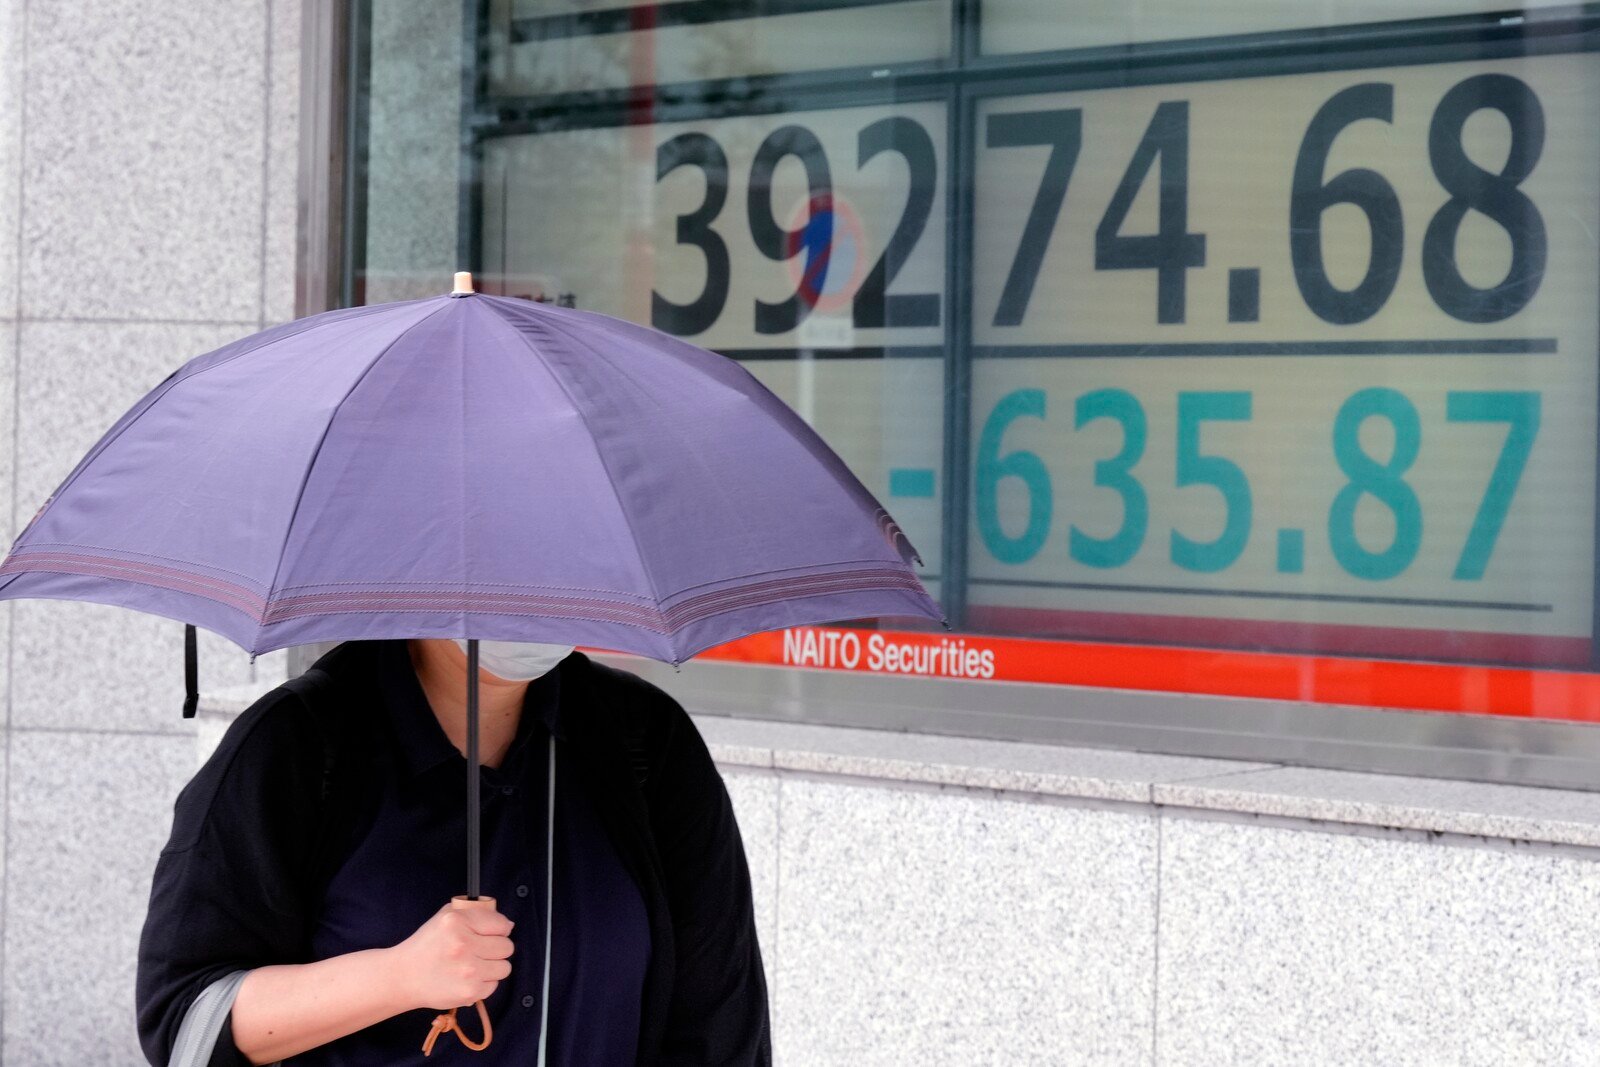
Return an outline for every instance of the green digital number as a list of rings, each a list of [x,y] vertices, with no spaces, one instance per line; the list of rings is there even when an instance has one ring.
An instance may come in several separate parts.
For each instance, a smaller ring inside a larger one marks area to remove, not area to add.
[[[1349,480],[1333,501],[1328,520],[1329,544],[1336,559],[1347,572],[1362,579],[1383,580],[1403,572],[1416,556],[1422,537],[1422,511],[1416,492],[1402,478],[1416,460],[1420,447],[1420,421],[1415,406],[1395,389],[1376,387],[1359,391],[1348,398],[1334,418],[1333,445],[1336,461]],[[1355,510],[1361,495],[1370,495],[1389,508],[1394,517],[1395,533],[1388,548],[1374,553],[1362,545],[1354,533]],[[1394,445],[1388,460],[1380,463],[1362,450],[1359,441],[1360,424],[1373,417],[1387,418],[1393,428]]]
[[[1141,547],[1148,524],[1148,502],[1146,493],[1131,471],[1143,455],[1147,437],[1147,426],[1144,411],[1136,399],[1126,390],[1107,388],[1080,395],[1075,406],[1075,430],[1099,418],[1110,418],[1119,423],[1122,431],[1122,447],[1116,456],[1096,461],[1094,469],[1094,485],[1115,490],[1122,498],[1123,520],[1115,534],[1102,538],[1085,534],[1075,523],[1069,530],[1069,549],[1072,560],[1097,568],[1113,568],[1128,563]]]
[[[1452,577],[1461,580],[1477,580],[1482,578],[1525,467],[1541,422],[1541,398],[1538,392],[1475,392],[1454,391],[1447,393],[1447,420],[1453,422],[1505,422],[1509,424],[1507,434]]]
[[[1252,501],[1247,476],[1236,463],[1220,457],[1201,454],[1199,440],[1201,422],[1214,420],[1247,421],[1252,418],[1252,398],[1250,392],[1182,392],[1178,394],[1176,444],[1176,485],[1180,488],[1191,485],[1211,485],[1222,494],[1226,516],[1223,531],[1211,542],[1194,541],[1175,529],[1170,532],[1170,555],[1173,563],[1192,571],[1211,572],[1223,570],[1238,558],[1247,544],[1252,520]]]
[[[1053,506],[1051,485],[1047,469],[1037,454],[1024,450],[1016,450],[1002,456],[999,451],[1005,431],[1011,422],[1023,415],[1043,419],[1045,412],[1045,392],[1040,389],[1018,389],[1002,397],[986,421],[981,432],[975,467],[976,517],[986,548],[1001,562],[1015,564],[1030,560],[1044,543],[1050,526]],[[998,511],[998,484],[1005,477],[1018,477],[1028,489],[1028,523],[1023,533],[1015,537],[1007,535],[1000,522]]]

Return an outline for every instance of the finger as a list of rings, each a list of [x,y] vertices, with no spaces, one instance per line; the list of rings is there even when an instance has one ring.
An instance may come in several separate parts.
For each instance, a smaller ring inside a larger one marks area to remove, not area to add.
[[[513,954],[514,944],[510,938],[490,936],[478,938],[473,950],[478,957],[484,959],[507,959]]]
[[[470,909],[462,912],[470,928],[478,934],[508,936],[514,926],[513,922],[497,911]]]

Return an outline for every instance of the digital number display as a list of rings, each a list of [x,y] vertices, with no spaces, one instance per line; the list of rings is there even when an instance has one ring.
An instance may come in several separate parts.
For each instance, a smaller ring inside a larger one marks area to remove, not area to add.
[[[486,206],[486,259],[514,277],[539,278],[545,287],[573,293],[579,305],[632,317],[716,350],[941,346],[945,327],[944,273],[947,211],[946,113],[943,102],[860,107],[638,127],[579,130],[499,139],[489,146],[486,185],[504,200]],[[613,209],[602,213],[585,209],[602,198]]]
[[[984,89],[959,114],[965,160],[952,160],[945,98],[507,136],[488,142],[484,160],[483,256],[509,286],[643,322],[737,358],[812,423],[891,510],[922,553],[935,596],[945,575],[945,512],[964,509],[966,626],[974,631],[1548,666],[1588,666],[1593,654],[1600,198],[1600,64],[1588,53],[1036,93]],[[966,499],[950,501],[943,480],[950,405],[965,405]],[[970,393],[946,390],[947,353],[970,362]]]
[[[1220,627],[1245,646],[1546,664],[1587,664],[1592,633],[1597,325],[1597,68],[1592,56],[1560,56],[987,99],[978,107],[975,226],[971,569],[973,621],[1012,631],[1213,643]]]
[[[838,323],[834,337],[882,337],[877,331],[894,328],[896,344],[943,342],[944,129],[942,104],[893,109],[846,109],[761,120],[727,120],[677,132],[666,126],[656,149],[657,206],[683,205],[669,216],[673,237],[656,248],[682,270],[664,270],[652,294],[651,323],[659,329],[719,346],[755,347],[795,343],[802,320],[814,315]]]

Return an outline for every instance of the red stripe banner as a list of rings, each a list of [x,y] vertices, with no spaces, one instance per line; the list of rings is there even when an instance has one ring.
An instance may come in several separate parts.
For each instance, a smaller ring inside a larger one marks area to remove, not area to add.
[[[1600,675],[1577,672],[1258,652],[831,627],[799,627],[756,634],[700,652],[697,659],[892,675],[1052,684],[1299,701],[1313,703],[1600,722]]]

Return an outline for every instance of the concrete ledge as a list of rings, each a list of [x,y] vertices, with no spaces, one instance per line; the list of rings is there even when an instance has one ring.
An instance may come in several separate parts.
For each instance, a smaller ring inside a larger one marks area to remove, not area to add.
[[[1600,793],[1292,767],[1278,767],[1220,778],[1161,783],[1153,789],[1158,804],[1332,822],[1600,848]]]
[[[1266,764],[1066,747],[702,715],[692,717],[718,763],[870,778],[1135,803],[1153,804],[1155,785],[1271,767]]]
[[[718,764],[880,780],[889,783],[915,783],[1284,818],[1334,825],[1393,828],[1600,849],[1600,793],[1338,771],[1279,765],[826,726],[697,714],[692,716]],[[198,715],[197,743],[202,761],[230,722],[260,695],[259,687],[238,687],[203,693]]]
[[[911,782],[929,783],[1278,817],[1357,826],[1398,828],[1502,839],[1600,848],[1600,793],[1338,771],[1277,765],[1026,744],[697,715],[695,719],[715,758],[722,763]]]

